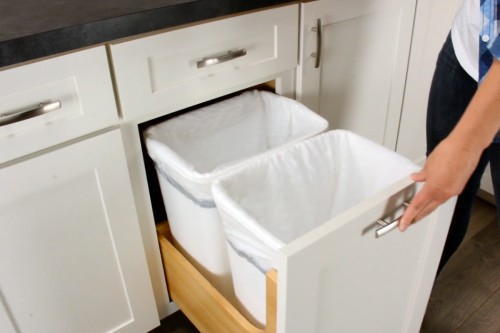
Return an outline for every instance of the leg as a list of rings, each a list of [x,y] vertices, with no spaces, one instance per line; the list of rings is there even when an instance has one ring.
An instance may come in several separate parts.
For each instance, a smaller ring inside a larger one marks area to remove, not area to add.
[[[438,273],[439,273],[462,242],[466,234],[470,219],[471,216],[473,203],[480,186],[480,181],[488,162],[488,151],[486,150],[482,155],[478,166],[472,175],[461,194],[458,197],[456,206],[441,259],[438,269]]]
[[[451,132],[462,115],[477,89],[477,82],[468,75],[459,64],[454,52],[450,36],[449,35],[438,58],[430,92],[427,114],[427,150],[428,154]],[[442,269],[448,260],[462,242],[469,223],[473,202],[480,185],[480,180],[488,161],[488,152],[484,151],[479,164],[458,200],[439,267],[438,272]]]

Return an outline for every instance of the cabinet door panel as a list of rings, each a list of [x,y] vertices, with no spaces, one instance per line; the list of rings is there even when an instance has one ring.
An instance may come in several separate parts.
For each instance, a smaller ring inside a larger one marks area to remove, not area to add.
[[[3,303],[4,303],[2,295],[0,293],[0,332],[5,333],[15,333],[19,332],[14,326],[14,322],[10,317],[7,309]]]
[[[280,253],[277,260],[278,276],[278,332],[383,332],[388,333],[419,332],[420,327],[429,297],[454,206],[454,198],[430,216],[413,226],[404,233],[395,230],[379,238],[375,238],[376,221],[387,216],[394,218],[402,212],[402,202],[410,199],[415,190],[410,180],[405,179],[392,187],[339,215],[320,227],[289,244]]]
[[[4,302],[13,323],[21,332],[71,332],[146,331],[156,325],[157,318],[133,201],[119,131],[114,131],[44,155],[0,169],[0,225],[2,229],[0,236],[0,285]]]
[[[0,163],[24,156],[116,124],[118,117],[106,52],[104,46],[100,46],[0,71],[0,131]],[[36,110],[40,103],[61,103],[46,111]],[[34,110],[18,117],[4,115],[30,110]],[[9,123],[4,122],[9,119]]]
[[[297,97],[302,102],[319,113],[329,121],[331,128],[339,128],[351,130],[390,148],[395,148],[409,52],[415,6],[415,0],[386,0],[382,1],[366,0],[347,1],[322,0],[302,5],[303,15],[301,38],[304,46],[301,54],[298,75]],[[321,19],[322,34],[321,61],[319,68],[315,68],[312,53],[318,53],[317,44],[318,35],[313,29],[317,24],[317,19]]]
[[[127,120],[149,119],[156,112],[166,114],[250,86],[275,77],[297,66],[298,35],[298,5],[294,4],[241,15],[128,41],[113,44],[110,49],[113,57],[113,65],[123,116]],[[247,51],[244,55],[238,52],[243,50]]]
[[[438,54],[449,32],[456,13],[463,0],[450,0],[446,1],[432,0],[418,0],[415,18],[414,31],[412,38],[412,47],[409,62],[405,92],[396,151],[419,163],[424,163],[426,156],[426,112],[429,92]]]

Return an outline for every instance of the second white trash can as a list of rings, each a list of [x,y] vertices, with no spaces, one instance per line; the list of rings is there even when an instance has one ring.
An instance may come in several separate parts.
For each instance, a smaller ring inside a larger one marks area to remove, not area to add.
[[[145,131],[145,141],[148,153],[155,164],[170,227],[176,246],[219,291],[231,301],[234,297],[227,247],[219,216],[212,197],[211,186],[214,179],[260,155],[266,154],[282,146],[319,134],[327,128],[328,122],[304,106],[291,99],[267,92],[259,91],[250,91],[231,98],[176,117],[149,128]]]
[[[286,245],[366,199],[371,197],[418,170],[418,166],[409,160],[381,146],[348,131],[334,130],[287,147],[273,154],[262,157],[216,180],[213,186],[213,195],[222,218],[224,230],[230,246],[230,260],[232,268],[236,297],[250,314],[250,318],[261,324],[265,324],[265,272],[274,267],[273,262],[277,252]]]

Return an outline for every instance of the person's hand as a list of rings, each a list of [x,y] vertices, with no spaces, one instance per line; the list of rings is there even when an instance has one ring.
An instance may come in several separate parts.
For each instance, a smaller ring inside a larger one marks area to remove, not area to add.
[[[406,210],[399,224],[399,230],[404,231],[413,223],[417,222],[431,213],[440,205],[452,197],[461,193],[477,164],[482,152],[469,146],[468,142],[463,140],[458,140],[450,136],[442,141],[429,156],[423,168],[420,172],[414,174],[410,177],[416,182],[425,182],[422,188],[415,196]]]

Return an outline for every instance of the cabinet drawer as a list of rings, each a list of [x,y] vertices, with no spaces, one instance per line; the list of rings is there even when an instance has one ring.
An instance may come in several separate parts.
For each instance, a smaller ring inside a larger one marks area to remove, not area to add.
[[[0,115],[4,118],[0,122],[0,163],[31,153],[112,125],[117,123],[118,118],[105,47],[98,47],[10,69],[0,71]],[[47,112],[37,111],[29,111],[37,109],[41,103],[55,103],[53,109]],[[6,117],[6,115],[29,110],[24,116],[14,117]]]
[[[314,229],[282,248],[275,257],[277,269],[270,269],[266,274],[266,324],[264,329],[258,329],[245,318],[243,314],[218,292],[171,243],[171,237],[167,224],[160,224],[157,228],[167,281],[172,298],[196,326],[202,331],[259,333],[330,332],[418,332],[424,315],[442,249],[455,203],[454,198],[441,206],[433,213],[403,233],[395,231],[380,238],[375,237],[375,229],[380,227],[376,221],[390,212],[399,213],[399,202],[416,191],[416,185],[409,179],[403,179],[392,186]]]
[[[157,113],[166,114],[188,106],[247,86],[296,66],[298,54],[298,6],[297,4],[234,17],[111,45],[113,64],[123,117],[127,120]]]

